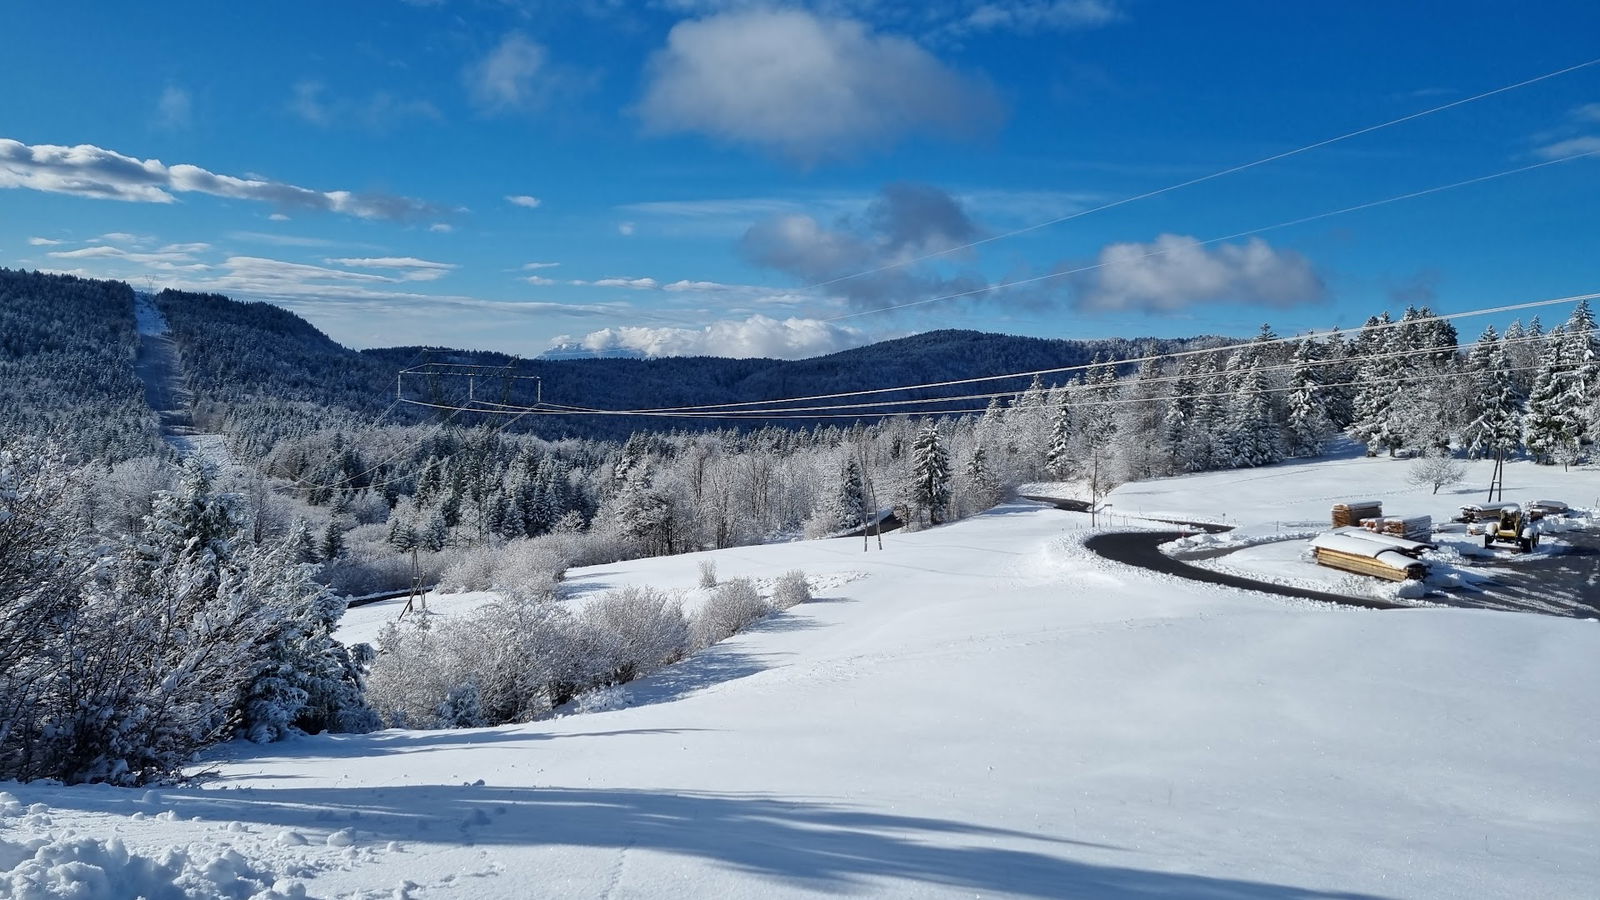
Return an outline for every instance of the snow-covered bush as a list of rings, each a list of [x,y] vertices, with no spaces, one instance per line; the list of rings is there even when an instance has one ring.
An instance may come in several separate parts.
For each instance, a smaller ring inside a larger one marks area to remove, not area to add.
[[[583,692],[574,699],[571,708],[574,713],[582,714],[605,712],[626,707],[629,697],[626,689],[617,685],[607,685]]]
[[[481,708],[479,692],[475,681],[468,680],[451,688],[437,709],[435,714],[440,725],[446,728],[459,728],[480,727],[485,724]]]
[[[779,577],[772,593],[772,604],[775,609],[783,610],[810,601],[813,597],[805,573],[799,570],[792,570]]]
[[[712,645],[743,630],[770,613],[772,609],[749,579],[733,579],[719,585],[705,603],[695,614],[691,623],[692,646],[697,649]]]
[[[178,490],[158,493],[140,531],[127,540],[107,542],[51,508],[84,482],[56,456],[37,449],[27,454],[0,454],[0,578],[8,592],[0,601],[0,778],[143,783],[172,776],[200,750],[244,728],[268,739],[316,719],[314,727],[329,727],[346,709],[359,718],[359,699],[341,648],[328,636],[340,605],[310,581],[310,569],[298,562],[289,543],[257,544],[242,540],[234,497],[212,492],[206,473],[196,464],[184,470]]]
[[[682,657],[688,649],[690,637],[689,626],[679,601],[663,593],[644,587],[631,586],[605,595],[585,606],[580,618],[585,624],[612,635],[609,682],[623,683],[649,673]]]
[[[699,577],[699,587],[707,589],[715,588],[718,583],[716,561],[711,559],[703,559],[698,563]]]
[[[458,549],[452,563],[442,571],[438,583],[438,589],[443,592],[483,591],[491,589],[501,549],[492,546]]]
[[[481,607],[468,615],[443,619],[424,615],[389,625],[379,634],[378,655],[370,667],[367,679],[368,701],[387,724],[397,727],[426,728],[453,727],[441,713],[450,697],[471,682],[476,692],[480,723],[489,725],[531,720],[570,698],[584,669],[577,648],[577,628],[566,608],[550,597],[529,600],[510,598]]]
[[[542,596],[553,592],[571,564],[569,541],[559,538],[540,537],[515,540],[506,544],[496,555],[489,587],[507,594],[521,594],[529,596]]]

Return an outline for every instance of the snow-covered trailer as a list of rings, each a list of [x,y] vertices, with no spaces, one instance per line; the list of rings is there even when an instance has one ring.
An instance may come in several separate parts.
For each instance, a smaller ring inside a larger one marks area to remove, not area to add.
[[[1357,529],[1342,530],[1320,536],[1312,540],[1313,552],[1318,564],[1346,571],[1397,581],[1424,579],[1428,573],[1428,565],[1417,558],[1427,545],[1390,535],[1374,534]]]

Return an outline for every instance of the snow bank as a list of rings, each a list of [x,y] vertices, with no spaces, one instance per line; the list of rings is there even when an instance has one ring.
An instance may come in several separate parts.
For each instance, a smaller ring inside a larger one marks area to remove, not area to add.
[[[188,848],[172,848],[148,855],[131,852],[120,838],[103,839],[66,833],[44,834],[17,843],[0,837],[0,896],[22,900],[69,898],[76,900],[124,900],[135,897],[145,900],[212,900],[217,897],[244,900],[298,900],[307,896],[303,883],[278,878],[252,864],[236,850],[224,847],[198,851]],[[9,794],[0,793],[0,805],[16,799]]]

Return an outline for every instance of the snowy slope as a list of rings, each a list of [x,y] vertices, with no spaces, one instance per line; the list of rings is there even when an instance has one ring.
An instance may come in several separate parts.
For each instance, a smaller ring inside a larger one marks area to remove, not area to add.
[[[1431,487],[1408,484],[1412,461],[1383,457],[1367,458],[1356,452],[1314,462],[1294,461],[1253,469],[1238,469],[1134,482],[1116,488],[1106,499],[1120,513],[1224,522],[1271,531],[1273,527],[1328,526],[1332,504],[1355,500],[1382,500],[1385,515],[1432,515],[1436,522],[1448,521],[1462,504],[1485,504],[1493,467],[1492,460],[1463,461],[1466,473],[1462,482],[1433,494]],[[1518,460],[1505,463],[1504,502],[1560,499],[1576,507],[1600,509],[1600,466],[1566,469]]]
[[[1296,603],[1148,575],[1090,557],[1078,545],[1083,517],[1017,503],[952,526],[888,538],[883,553],[846,540],[735,549],[714,554],[723,578],[801,568],[840,584],[808,603],[631,688],[630,708],[491,730],[310,738],[266,747],[231,745],[204,789],[133,791],[8,785],[22,807],[43,802],[42,812],[0,818],[5,837],[119,834],[136,853],[186,845],[201,860],[234,847],[250,869],[301,883],[311,896],[512,897],[760,897],[842,893],[893,896],[1151,897],[1590,897],[1600,872],[1592,841],[1600,816],[1600,700],[1583,686],[1600,678],[1600,623],[1459,610],[1362,611]],[[689,585],[696,565],[681,557],[611,565],[575,573],[578,583]]]

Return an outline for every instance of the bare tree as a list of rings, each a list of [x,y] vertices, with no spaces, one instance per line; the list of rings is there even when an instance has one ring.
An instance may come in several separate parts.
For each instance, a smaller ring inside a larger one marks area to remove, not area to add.
[[[1411,464],[1408,476],[1409,483],[1420,486],[1431,486],[1433,494],[1437,494],[1441,487],[1461,483],[1465,473],[1465,467],[1462,462],[1446,454],[1420,457]]]

